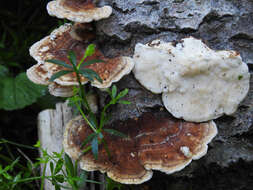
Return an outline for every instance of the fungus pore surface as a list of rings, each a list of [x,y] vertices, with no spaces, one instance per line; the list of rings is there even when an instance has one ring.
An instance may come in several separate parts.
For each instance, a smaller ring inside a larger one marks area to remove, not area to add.
[[[80,158],[80,164],[82,169],[89,171],[99,170],[104,173],[105,171],[109,177],[118,182],[128,184],[140,184],[150,179],[153,173],[152,170],[159,170],[168,174],[181,170],[188,165],[191,161],[199,158],[206,154],[207,150],[207,144],[214,138],[217,133],[216,125],[213,121],[206,123],[196,123],[186,122],[182,120],[173,119],[168,113],[162,112],[145,113],[138,118],[114,122],[105,128],[115,129],[125,134],[128,138],[123,138],[116,136],[109,135],[108,133],[102,133],[106,142],[111,155],[110,158],[103,145],[99,145],[99,155],[97,161],[90,151],[82,156],[81,151],[87,147],[82,147],[82,142],[93,132],[81,117],[75,118],[68,123],[65,130],[63,145],[66,153],[74,159]]]

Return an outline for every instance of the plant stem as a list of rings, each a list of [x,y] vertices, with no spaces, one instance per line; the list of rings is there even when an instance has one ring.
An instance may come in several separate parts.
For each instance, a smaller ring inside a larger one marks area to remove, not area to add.
[[[34,170],[34,164],[29,157],[18,148],[17,147],[18,152],[23,155],[24,158],[31,164],[32,168],[32,173],[36,178],[36,174]],[[37,180],[35,180],[35,182],[37,186],[38,190],[39,188],[39,184]]]
[[[77,80],[79,84],[80,92],[81,99],[84,101],[84,105],[88,111],[89,112],[91,112],[91,110],[85,95],[85,91],[81,83],[80,77],[78,69],[74,68],[76,74]]]
[[[84,61],[87,56],[85,55],[84,55],[79,63],[77,67],[77,69],[79,69],[81,65]]]
[[[29,182],[35,180],[41,179],[43,177],[29,177],[31,178],[27,178],[21,179],[15,182],[16,183],[20,183]]]
[[[28,149],[32,149],[36,150],[36,148],[31,146],[19,144],[5,139],[1,138],[0,140],[0,144],[5,143],[6,143],[20,147],[27,148]]]
[[[89,122],[88,118],[87,118],[82,110],[79,106],[78,103],[75,102],[76,106],[81,114],[83,118],[84,118],[87,123],[95,133],[98,133],[97,129],[93,127],[93,125]]]
[[[83,153],[84,154],[90,150],[91,150],[91,146],[87,147],[86,149],[82,151]]]
[[[44,190],[45,176],[46,169],[48,161],[48,158],[45,164],[44,163],[43,173],[41,179],[41,186],[40,190]]]
[[[106,112],[106,111],[111,104],[110,102],[109,104],[108,104],[104,107],[102,112],[101,113],[100,121],[99,126],[99,130],[97,131],[101,131],[104,124],[104,119]]]
[[[13,160],[4,155],[0,154],[0,159],[5,161],[6,162],[10,165],[11,164]],[[22,170],[26,170],[28,169],[24,166],[18,163],[16,163],[16,166]]]

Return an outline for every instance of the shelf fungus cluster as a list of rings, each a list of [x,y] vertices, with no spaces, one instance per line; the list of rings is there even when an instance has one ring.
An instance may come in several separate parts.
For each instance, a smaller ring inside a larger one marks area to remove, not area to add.
[[[136,45],[133,59],[129,57],[121,56],[107,59],[97,46],[94,54],[86,59],[89,61],[95,59],[103,60],[104,62],[92,64],[84,67],[94,70],[99,75],[103,82],[101,83],[96,80],[92,81],[91,85],[101,89],[110,87],[112,83],[121,79],[124,75],[129,74],[134,67],[133,73],[138,81],[146,88],[154,93],[162,94],[162,99],[165,107],[172,115],[182,120],[172,118],[168,112],[160,111],[143,113],[139,118],[122,121],[114,121],[104,128],[115,129],[129,136],[125,138],[103,134],[105,140],[111,153],[110,158],[103,146],[99,145],[99,156],[96,161],[91,152],[82,155],[82,142],[93,132],[81,117],[74,118],[67,124],[63,142],[65,151],[74,159],[80,159],[81,168],[90,171],[99,170],[118,182],[129,184],[140,184],[150,179],[153,174],[152,170],[159,170],[168,174],[181,170],[193,160],[198,159],[205,155],[207,151],[207,145],[217,134],[216,124],[211,120],[219,117],[224,114],[231,114],[235,112],[239,104],[245,97],[249,89],[249,74],[247,65],[243,63],[239,53],[232,51],[215,51],[206,46],[201,40],[190,37],[184,39],[177,43],[171,42],[167,43],[159,40],[154,41],[145,45],[141,44]],[[27,70],[27,75],[30,80],[38,84],[49,85],[49,92],[56,96],[68,97],[72,95],[72,88],[78,84],[74,73],[69,73],[58,78],[52,82],[48,80],[56,73],[67,68],[46,61],[50,59],[60,60],[70,65],[68,54],[71,50],[76,54],[77,62],[81,60],[87,47],[91,43],[96,44],[96,39],[94,25],[90,22],[109,17],[113,11],[110,6],[97,7],[97,2],[90,0],[53,0],[47,4],[48,14],[61,18],[66,18],[77,23],[72,24],[65,24],[56,29],[48,36],[33,45],[30,49],[30,54],[38,63]],[[90,81],[86,77],[80,76],[82,85]]]
[[[245,97],[249,89],[249,81],[250,75],[248,69],[247,64],[243,62],[239,54],[234,51],[215,51],[206,46],[201,40],[190,37],[183,39],[177,43],[171,42],[167,43],[159,40],[157,40],[145,45],[141,44],[137,44],[135,48],[135,52],[134,56],[135,66],[133,71],[136,78],[143,86],[154,93],[162,93],[162,100],[167,110],[174,116],[189,121],[199,122],[211,120],[219,117],[224,114],[230,115],[235,112],[239,104]]]
[[[71,65],[68,59],[68,54],[71,50],[76,54],[78,63],[81,60],[87,47],[91,43],[96,44],[96,37],[94,33],[94,29],[93,24],[88,22],[95,21],[109,17],[112,13],[112,9],[110,6],[96,7],[96,2],[89,0],[56,0],[48,2],[47,9],[50,15],[56,16],[59,18],[65,18],[77,22],[74,24],[65,24],[56,29],[48,36],[33,45],[30,49],[30,55],[39,63],[27,70],[27,77],[36,84],[49,85],[49,91],[52,95],[64,97],[72,96],[73,92],[73,86],[78,86],[74,73],[70,73],[54,80],[54,82],[50,82],[49,79],[56,73],[64,69],[63,67],[45,61],[51,59],[60,60],[65,62],[70,65]],[[103,84],[96,80],[90,83],[91,85],[101,89],[110,87],[113,82],[116,82],[125,75],[130,73],[134,65],[131,57],[120,56],[113,58],[106,58],[100,50],[96,48],[94,55],[87,58],[87,61],[95,59],[103,60],[104,62],[92,64],[84,68],[93,69],[100,77],[103,81]],[[88,83],[88,79],[80,75],[82,84]]]
[[[150,179],[153,173],[152,170],[159,170],[168,174],[181,170],[189,164],[193,160],[201,158],[207,151],[207,144],[214,138],[217,133],[216,124],[212,121],[204,123],[196,123],[188,122],[171,118],[168,113],[164,112],[157,113],[145,113],[138,118],[124,121],[116,121],[104,128],[116,129],[127,135],[127,138],[121,138],[116,136],[112,136],[108,134],[103,134],[104,138],[111,154],[110,158],[102,144],[99,148],[99,156],[96,161],[91,152],[82,155],[82,141],[92,133],[91,130],[82,118],[78,117],[72,120],[67,124],[63,143],[66,153],[75,159],[80,159],[81,168],[88,171],[93,171],[98,170],[104,173],[106,172],[109,177],[118,182],[128,184],[140,184]]]

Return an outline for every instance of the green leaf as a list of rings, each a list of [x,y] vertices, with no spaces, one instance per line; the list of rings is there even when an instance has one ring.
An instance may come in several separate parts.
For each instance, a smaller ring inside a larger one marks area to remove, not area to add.
[[[54,173],[54,165],[52,161],[50,163],[50,169],[52,176]]]
[[[55,190],[61,190],[60,185],[56,184],[54,184],[55,186]]]
[[[82,170],[81,169],[80,175],[80,179],[82,180],[78,180],[77,183],[78,188],[81,189],[86,185],[87,175],[86,171]]]
[[[105,90],[111,97],[111,92],[110,88],[106,88]]]
[[[77,64],[76,59],[76,56],[74,52],[72,51],[70,51],[68,55],[68,57],[70,61],[74,68]]]
[[[86,180],[86,182],[97,184],[102,184],[104,183],[92,180]]]
[[[115,98],[117,93],[117,89],[116,85],[113,85],[112,90],[112,94],[111,92],[112,95],[113,100]]]
[[[22,173],[21,172],[17,174],[13,180],[14,184],[15,183],[21,179],[21,175]]]
[[[80,88],[79,88],[75,86],[73,86],[73,93],[74,95],[78,95],[80,91]]]
[[[127,105],[131,104],[131,102],[123,100],[118,101],[119,104],[123,104]]]
[[[111,115],[111,113],[107,113],[101,121],[100,120],[101,124],[99,125],[103,126],[109,122],[111,118],[112,113]]]
[[[125,89],[119,93],[116,98],[117,99],[119,99],[123,97],[128,93],[128,89]]]
[[[34,147],[39,148],[41,147],[41,144],[39,140],[38,140],[34,146],[33,144]]]
[[[2,78],[3,77],[7,77],[9,73],[9,72],[8,68],[2,65],[0,65],[0,77]]]
[[[55,176],[55,178],[59,183],[63,183],[65,181],[64,176],[65,175],[59,174]]]
[[[12,141],[11,141],[1,138],[0,140],[0,144],[5,143],[11,144],[16,146],[19,147],[30,149],[37,149],[31,146],[22,144],[16,143]]]
[[[98,128],[98,124],[97,119],[94,113],[90,112],[92,113],[89,113],[89,115],[88,119],[90,123],[91,123],[94,128]]]
[[[92,56],[94,54],[95,50],[95,45],[94,44],[90,44],[86,49],[85,53],[85,57]]]
[[[101,62],[105,63],[105,61],[97,59],[93,59],[93,60],[86,61],[83,65],[83,67],[97,63],[101,63]]]
[[[56,164],[54,174],[55,174],[59,173],[63,166],[63,160],[61,159],[59,159]]]
[[[89,143],[89,142],[93,140],[93,138],[97,136],[97,133],[93,133],[91,134],[87,137],[85,139],[83,142],[81,147],[83,147]]]
[[[15,161],[12,162],[10,166],[10,170],[12,171],[15,165],[19,162],[20,158],[19,156]]]
[[[80,72],[82,74],[84,74],[82,75],[92,81],[95,79],[93,78],[97,79],[101,84],[103,81],[97,73],[91,69],[86,69],[88,68],[84,69],[80,69],[79,73]]]
[[[112,129],[104,129],[104,131],[112,135],[118,136],[124,138],[126,138],[128,136],[116,130]]]
[[[55,188],[55,190],[59,190],[57,188],[57,186],[59,186],[55,178],[55,176],[52,176],[51,184],[52,182],[52,184]]]
[[[98,138],[93,138],[93,140],[91,142],[92,152],[96,160],[97,158],[98,160]]]
[[[3,176],[8,180],[12,180],[14,178],[12,176],[7,173],[2,173]]]
[[[44,86],[35,84],[30,81],[27,77],[25,73],[21,73],[15,78],[8,77],[2,78],[1,77],[0,84],[0,109],[11,110],[20,109],[32,104],[32,103],[36,102],[37,98],[42,97],[46,92],[46,87]]]
[[[103,139],[104,136],[103,135],[100,131],[98,134],[98,137],[101,139]]]
[[[239,80],[243,79],[243,75],[239,75],[238,77],[238,81]]]
[[[60,161],[62,157],[64,151],[63,150],[59,153],[57,152],[53,152],[53,156],[56,158],[59,158],[58,162],[59,161]]]
[[[90,81],[93,82],[94,81],[94,77],[93,77],[87,72],[83,70],[79,70],[80,74],[81,74]]]
[[[67,172],[69,177],[73,177],[74,175],[74,168],[71,158],[66,154],[65,153],[64,158],[65,164]]]
[[[75,96],[68,98],[68,105],[75,105],[75,103],[79,103],[78,104],[82,102],[82,98],[78,96]]]
[[[70,73],[74,71],[70,70],[63,70],[61,71],[60,71],[54,74],[49,80],[51,82],[52,82],[56,79],[62,76]]]
[[[46,60],[46,62],[50,62],[51,63],[56,64],[69,69],[73,69],[73,67],[72,66],[67,64],[63,61],[59,60],[49,59],[50,60]]]
[[[106,190],[121,190],[122,186],[123,185],[119,183],[114,181],[108,177],[106,175]]]

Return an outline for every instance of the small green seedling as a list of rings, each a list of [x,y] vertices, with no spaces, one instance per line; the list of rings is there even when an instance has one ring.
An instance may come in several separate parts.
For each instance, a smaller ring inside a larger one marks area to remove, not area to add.
[[[102,60],[97,59],[89,60],[85,60],[91,56],[95,53],[95,44],[90,44],[87,48],[81,60],[78,63],[74,52],[69,52],[68,57],[70,64],[64,62],[59,60],[45,60],[48,62],[62,66],[65,69],[56,73],[48,80],[52,82],[56,79],[70,73],[75,73],[76,79],[79,85],[78,87],[74,87],[73,92],[74,95],[68,99],[69,101],[69,105],[74,105],[75,107],[92,130],[94,132],[88,136],[83,142],[82,147],[84,147],[83,154],[91,150],[95,158],[97,159],[99,150],[99,144],[103,144],[107,151],[109,157],[110,155],[107,145],[104,139],[103,132],[118,136],[123,138],[126,136],[118,131],[114,129],[103,129],[104,126],[109,119],[109,115],[107,113],[108,108],[113,105],[118,104],[130,104],[130,102],[122,100],[121,99],[128,93],[128,89],[123,90],[117,94],[117,88],[114,84],[110,90],[108,87],[107,91],[111,99],[109,103],[105,105],[101,112],[99,117],[94,113],[93,113],[87,100],[87,93],[85,93],[85,89],[81,82],[80,75],[86,78],[92,82],[95,80],[100,81],[98,82],[103,83],[103,81],[97,73],[91,69],[87,68],[87,66],[97,63],[105,62]]]

